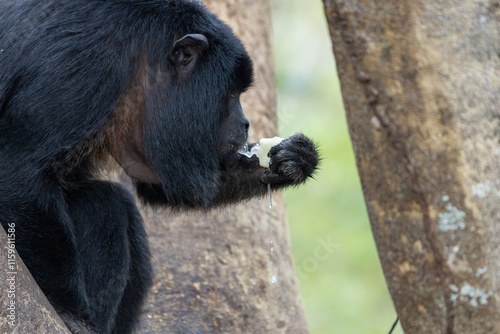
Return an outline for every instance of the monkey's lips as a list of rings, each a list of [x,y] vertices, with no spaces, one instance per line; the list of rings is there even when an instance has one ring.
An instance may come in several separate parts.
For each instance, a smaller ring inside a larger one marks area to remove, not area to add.
[[[243,149],[237,152],[250,158],[254,155],[258,157],[260,165],[265,168],[269,168],[270,161],[269,152],[271,148],[279,144],[283,141],[283,138],[277,137],[271,138],[263,138],[257,143],[252,146],[251,150],[248,150],[248,143],[244,145]]]

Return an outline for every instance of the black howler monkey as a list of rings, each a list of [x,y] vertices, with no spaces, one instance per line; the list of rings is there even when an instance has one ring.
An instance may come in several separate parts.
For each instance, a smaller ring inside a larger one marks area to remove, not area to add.
[[[267,183],[274,189],[303,182],[313,173],[319,160],[313,142],[301,134],[294,135],[271,149],[271,168],[260,167],[256,156],[249,158],[237,152],[246,144],[249,122],[243,113],[239,100],[240,95],[248,89],[253,79],[252,63],[243,46],[230,29],[198,2],[175,0],[1,0],[0,5],[0,220],[4,227],[16,224],[16,248],[42,290],[71,329],[87,328],[100,333],[130,333],[151,280],[148,245],[141,218],[131,194],[120,184],[99,180],[96,172],[106,157],[113,157],[135,182],[138,196],[147,203],[186,208],[208,208],[265,194]]]

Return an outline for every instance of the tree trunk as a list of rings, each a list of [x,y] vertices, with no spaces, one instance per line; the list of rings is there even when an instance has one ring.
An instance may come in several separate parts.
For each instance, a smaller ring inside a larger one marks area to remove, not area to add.
[[[413,0],[324,0],[352,140],[373,232],[389,289],[406,333],[500,333],[500,311],[498,298],[500,291],[500,100],[500,2],[472,0],[455,1]]]
[[[146,223],[154,260],[155,280],[145,307],[139,333],[263,333],[308,333],[299,295],[285,214],[283,196],[274,194],[272,211],[268,209],[268,200],[253,200],[240,205],[206,213],[183,214],[140,207]],[[241,38],[254,62],[255,74],[255,86],[242,96],[242,107],[252,123],[250,135],[252,141],[276,135],[276,93],[271,43],[270,6],[268,0],[206,0],[207,6],[234,29],[235,34]],[[271,283],[271,278],[276,273],[277,283]],[[271,239],[275,250],[271,252]]]

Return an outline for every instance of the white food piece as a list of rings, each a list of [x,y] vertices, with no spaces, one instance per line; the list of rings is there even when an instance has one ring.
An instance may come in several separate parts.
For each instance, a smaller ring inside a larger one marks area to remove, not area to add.
[[[270,157],[269,159],[268,154],[271,148],[279,144],[283,141],[283,138],[278,137],[274,137],[272,138],[263,138],[259,141],[259,145],[261,149],[261,155],[257,154],[258,159],[259,157],[260,165],[263,167],[269,167],[270,161]]]
[[[242,154],[249,157],[256,155],[259,159],[260,166],[267,168],[269,167],[270,159],[268,156],[268,154],[271,148],[279,144],[284,139],[279,137],[275,137],[271,138],[262,138],[259,143],[254,145],[250,151],[240,152]]]

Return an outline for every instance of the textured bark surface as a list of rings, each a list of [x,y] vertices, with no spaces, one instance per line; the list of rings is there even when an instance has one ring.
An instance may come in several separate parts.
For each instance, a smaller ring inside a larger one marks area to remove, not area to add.
[[[268,210],[268,199],[254,200],[237,206],[206,213],[183,214],[145,208],[140,208],[146,221],[154,260],[155,282],[144,310],[139,333],[252,333],[256,334],[281,333],[308,333],[299,295],[282,196],[277,194],[273,197],[273,210]],[[210,9],[233,28],[235,33],[241,38],[254,62],[255,74],[255,86],[242,96],[242,106],[252,125],[250,132],[251,141],[276,135],[276,93],[271,44],[270,6],[267,0],[212,0],[204,2]],[[279,280],[274,285],[269,281],[274,272]],[[270,252],[270,239],[274,240],[274,253]]]
[[[33,278],[22,261],[17,252],[13,255],[9,250],[11,244],[15,245],[15,238],[10,238],[10,243],[4,230],[0,224],[0,334],[23,334],[28,333],[51,334],[69,334],[69,331],[38,287]],[[10,233],[15,236],[15,232]]]
[[[500,2],[496,0],[435,1],[431,0],[324,0],[349,126],[373,232],[389,289],[406,333],[500,333],[499,293],[500,289],[500,184]]]

